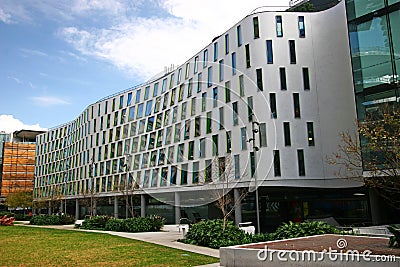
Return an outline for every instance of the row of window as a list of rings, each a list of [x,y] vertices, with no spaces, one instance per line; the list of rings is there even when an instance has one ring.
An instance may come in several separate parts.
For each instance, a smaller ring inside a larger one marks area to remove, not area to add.
[[[217,168],[219,175],[229,175],[231,178],[240,179],[245,172],[241,170],[240,161],[240,155],[234,155],[232,164],[233,170],[227,170],[226,157],[219,157],[217,165],[213,164],[212,160],[205,160],[205,166],[204,170],[200,170],[198,161],[191,163],[193,169],[189,170],[189,164],[187,163],[180,165],[179,168],[175,165],[167,166],[163,167],[124,173],[125,174],[109,176],[112,172],[106,172],[99,177],[95,178],[93,187],[95,188],[94,193],[113,191],[120,191],[126,188],[125,185],[132,185],[134,180],[139,182],[140,186],[144,188],[169,186],[178,185],[187,185],[191,177],[191,184],[208,183],[213,181],[212,172],[212,168]],[[43,193],[42,197],[48,197],[52,193],[49,185],[63,183],[60,189],[62,194],[73,195],[79,193],[88,193],[92,185],[90,179],[75,181],[62,180],[58,177],[44,177],[36,180],[36,194],[40,195],[39,191],[41,187]],[[305,176],[306,174],[304,150],[299,148],[296,152],[297,158],[297,162],[298,176]],[[282,175],[280,155],[280,150],[273,150],[273,166],[274,176],[278,177]],[[255,174],[256,168],[254,152],[250,152],[250,173],[251,177]]]
[[[72,157],[71,160],[61,160],[48,164],[41,164],[36,171],[39,176],[56,172],[64,172],[69,166],[84,165],[84,163],[91,161],[98,161],[99,166],[99,174],[95,168],[94,176],[100,175],[101,176],[122,171],[119,166],[124,165],[126,159],[121,156],[126,155],[130,155],[134,160],[130,167],[134,170],[167,164],[191,160],[207,157],[206,149],[207,138],[202,138],[173,146],[152,151],[151,150],[162,147],[163,129],[157,132],[155,132],[130,139],[109,144],[97,149],[93,149],[93,155],[97,155],[97,158],[89,159],[89,150],[84,153],[80,153]],[[259,142],[256,146],[267,147],[267,131],[265,123],[259,123],[258,135]],[[217,156],[220,152],[220,134],[214,134],[211,138],[211,156]],[[291,141],[290,126],[289,122],[283,122],[283,138],[285,146],[291,146]],[[246,127],[240,128],[240,150],[247,150],[248,137]],[[312,122],[307,122],[307,141],[309,146],[314,146],[315,142],[314,131]],[[232,135],[231,131],[226,131],[224,135],[225,143],[225,148],[224,152],[231,153],[232,147]],[[178,142],[177,135],[180,135],[180,125],[175,128],[175,137]],[[166,135],[165,140],[171,140],[171,131]],[[57,159],[57,152],[49,154],[51,158],[54,153]],[[164,143],[164,145],[168,145],[170,141]],[[141,152],[144,154],[133,154]],[[144,153],[146,151],[151,151]]]

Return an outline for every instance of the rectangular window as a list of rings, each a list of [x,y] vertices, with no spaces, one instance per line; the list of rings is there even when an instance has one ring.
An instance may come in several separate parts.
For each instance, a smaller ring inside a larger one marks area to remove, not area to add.
[[[192,95],[193,84],[193,80],[191,77],[188,82],[187,93],[187,97],[191,97]]]
[[[247,98],[247,104],[248,116],[248,120],[249,122],[253,121],[253,97],[251,96]]]
[[[143,104],[139,104],[137,110],[137,117],[135,118],[141,118],[143,116],[143,112],[144,104],[142,103]]]
[[[210,160],[206,160],[205,163],[204,181],[206,183],[212,182],[212,161]]]
[[[203,113],[206,109],[207,94],[205,91],[202,95],[202,105],[201,109]]]
[[[285,122],[283,123],[284,133],[284,145],[287,146],[291,146],[291,141],[290,130],[290,126],[289,122]]]
[[[184,140],[188,140],[190,137],[190,126],[191,122],[190,120],[186,120],[185,123],[184,136]]]
[[[249,44],[246,44],[245,47],[245,54],[246,64],[246,68],[250,68],[251,67],[250,56],[250,51]]]
[[[216,107],[218,103],[218,87],[214,87],[216,88],[213,88],[213,107]]]
[[[165,78],[164,80],[163,78],[161,93],[164,93],[166,90],[167,82],[167,78]]]
[[[241,150],[247,150],[247,134],[246,127],[242,127],[241,130]]]
[[[305,67],[303,69],[302,67],[303,81],[303,86],[304,90],[310,90],[310,86],[309,73],[309,69]]]
[[[172,127],[173,126],[171,126],[167,128],[166,131],[164,144],[167,145],[171,143]]]
[[[232,66],[231,64],[232,70],[232,75],[235,75],[236,73],[236,54],[234,51],[231,55],[231,62]]]
[[[149,117],[147,121],[147,125],[146,132],[149,132],[153,130],[154,126],[154,116],[150,116],[152,117]]]
[[[212,132],[212,112],[210,111],[211,112],[207,112],[206,119],[206,133],[208,134]]]
[[[174,142],[179,142],[180,140],[181,124],[179,123],[175,125],[175,129]]]
[[[158,92],[159,83],[158,82],[154,84],[153,91],[153,97],[157,96]]]
[[[274,171],[274,176],[277,177],[281,176],[281,172],[280,159],[280,155],[279,150],[273,150],[273,155]]]
[[[276,98],[276,94],[274,93],[270,93],[270,104],[271,118],[276,119],[277,117],[277,111]]]
[[[120,110],[123,106],[124,98],[123,94],[121,97],[120,95],[120,101],[119,106]]]
[[[225,108],[221,107],[219,109],[219,130],[225,129],[224,128],[224,109]]]
[[[203,68],[207,67],[208,57],[208,51],[206,48],[203,52]]]
[[[147,86],[145,89],[144,100],[147,100],[149,96],[150,86]]]
[[[296,55],[295,44],[295,40],[289,40],[289,44],[290,56],[290,64],[296,64]]]
[[[224,78],[224,61],[222,58],[219,62],[219,81],[222,81]],[[209,87],[211,86],[210,84]]]
[[[190,141],[188,147],[188,158],[189,160],[193,160],[194,158],[194,141]]]
[[[202,88],[202,75],[201,71],[198,75],[197,86],[196,90],[197,92],[201,92]]]
[[[184,157],[184,144],[180,144],[178,145],[177,158],[177,162],[182,162],[182,161]]]
[[[191,116],[194,116],[196,113],[196,98],[192,98],[191,103]]]
[[[233,102],[232,105],[232,119],[234,127],[236,125],[238,125],[238,102],[236,101],[237,102]]]
[[[237,44],[239,48],[242,44],[242,38],[241,25],[238,25],[236,31],[237,29]]]
[[[134,118],[135,111],[135,107],[131,107],[130,109],[129,107],[129,121],[132,121]],[[101,121],[102,123],[102,120]],[[101,127],[102,129],[102,126]]]
[[[132,93],[128,93],[127,102],[127,106],[130,106],[132,102]]]
[[[256,69],[256,73],[257,83],[258,90],[263,91],[263,84],[262,69],[260,68],[258,69]]]
[[[300,118],[300,106],[299,93],[293,93],[293,97],[294,109],[294,117],[296,118]]]
[[[189,75],[190,67],[190,63],[188,63],[190,62],[186,63],[185,74],[185,79],[187,79]]]
[[[154,108],[154,113],[158,113],[159,111],[160,106],[161,102],[161,97],[157,97],[156,100]]]
[[[214,156],[218,155],[219,147],[218,138],[218,134],[216,134],[212,136],[212,155]]]
[[[309,146],[313,146],[315,145],[314,132],[313,126],[313,122],[307,122],[307,134],[308,144]]]
[[[198,65],[199,57],[197,56],[195,56],[194,63],[194,74],[197,73],[198,69]]]
[[[172,113],[172,123],[175,123],[177,120],[178,108],[177,106],[173,108]]]
[[[136,96],[135,103],[141,102],[140,101],[141,89],[138,89],[136,92]]]
[[[201,117],[199,116],[195,118],[195,131],[194,136],[197,137],[201,135]]]
[[[287,90],[286,74],[285,68],[281,67],[280,69],[279,67],[280,77],[280,84],[281,90]]]
[[[205,156],[206,142],[206,138],[202,138],[201,140],[200,138],[199,145],[199,153],[198,157],[200,158],[204,158]]]
[[[168,99],[169,95],[167,92],[164,96],[163,101],[163,109],[166,109],[168,105]]]
[[[272,40],[268,40],[266,41],[267,51],[267,64],[273,64],[273,53]]]
[[[171,89],[174,85],[174,73],[172,73],[170,77],[169,89]]]
[[[301,176],[305,176],[305,168],[304,151],[302,149],[298,149],[297,151],[298,167],[298,175]]]
[[[188,170],[187,172],[188,164],[182,164],[181,169],[181,185],[183,185],[187,184]]]
[[[228,54],[229,52],[229,34],[226,34],[224,39],[225,41],[225,54]]]
[[[255,39],[259,38],[259,22],[258,17],[253,17],[253,29],[254,37]]]
[[[208,67],[207,74],[207,87],[211,87],[212,85],[212,67]]]
[[[150,100],[146,102],[146,106],[145,115],[146,116],[150,115],[152,111],[152,100]]]
[[[253,177],[254,177],[256,170],[256,168],[255,155],[253,150],[251,153],[250,151],[250,176]]]
[[[260,141],[260,147],[267,147],[267,134],[266,123],[260,123],[259,126],[259,133],[260,131],[259,138],[260,138],[259,143]]]
[[[199,183],[199,162],[194,162],[193,165],[193,170],[192,183],[195,184]]]
[[[185,86],[185,84],[181,84],[179,87],[178,98],[178,102],[181,102],[183,99],[184,92]]]
[[[180,83],[182,74],[182,68],[179,68],[178,70],[177,81],[177,85]]]
[[[276,29],[277,37],[283,37],[283,33],[282,18],[281,16],[276,16]]]
[[[231,96],[230,81],[226,81],[228,82],[225,82],[225,102],[228,103],[231,101]]]
[[[300,38],[304,38],[305,36],[305,31],[304,16],[299,16],[298,19],[299,36]]]
[[[181,120],[187,119],[186,118],[187,102],[183,103],[182,102],[181,111]]]
[[[239,155],[234,155],[234,177],[235,179],[239,179],[240,177],[240,160]]]
[[[171,168],[170,175],[170,184],[172,185],[176,185],[177,172],[177,168],[176,166],[172,166]]]
[[[241,75],[239,77],[239,94],[242,98],[244,95],[244,77],[245,76]]]
[[[217,61],[218,57],[218,42],[215,42],[213,45],[213,49],[214,53],[213,56],[214,62]]]
[[[226,131],[226,153],[231,153],[231,131]]]
[[[172,90],[170,98],[170,106],[173,106],[175,103],[176,92],[176,88],[172,89]]]

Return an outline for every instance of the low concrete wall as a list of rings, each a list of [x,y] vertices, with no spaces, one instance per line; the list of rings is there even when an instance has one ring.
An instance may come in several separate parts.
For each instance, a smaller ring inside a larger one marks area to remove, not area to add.
[[[220,265],[226,267],[246,267],[250,266],[254,267],[263,266],[289,266],[298,267],[296,266],[311,267],[347,266],[354,267],[376,267],[374,266],[400,267],[400,257],[381,255],[371,255],[368,253],[362,253],[358,254],[354,251],[340,253],[328,252],[301,251],[287,250],[273,250],[266,247],[263,249],[257,249],[245,248],[242,246],[234,246],[232,247],[228,247],[220,248]]]

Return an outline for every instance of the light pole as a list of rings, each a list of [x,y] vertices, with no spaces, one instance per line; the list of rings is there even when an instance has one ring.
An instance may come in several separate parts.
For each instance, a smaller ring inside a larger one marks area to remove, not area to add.
[[[249,116],[251,116],[252,130],[252,138],[249,139],[248,142],[252,142],[253,154],[253,162],[249,162],[251,163],[249,164],[253,165],[254,162],[254,171],[253,175],[255,180],[255,192],[256,212],[257,228],[257,232],[260,233],[260,225],[259,204],[258,188],[257,175],[257,169],[256,152],[259,151],[259,147],[256,144],[256,139],[255,137],[256,133],[260,134],[259,127],[259,123],[255,121],[254,120],[254,115],[253,113]],[[254,127],[256,126],[257,128]]]

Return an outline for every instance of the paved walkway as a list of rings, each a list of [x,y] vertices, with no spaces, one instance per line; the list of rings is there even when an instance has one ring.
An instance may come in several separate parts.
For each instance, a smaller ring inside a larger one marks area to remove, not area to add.
[[[91,232],[106,233],[112,235],[138,240],[161,245],[182,250],[187,251],[219,258],[219,250],[215,249],[187,244],[176,241],[183,238],[183,233],[179,231],[178,225],[165,225],[161,232],[154,232],[132,233],[123,232],[103,231],[93,230],[75,229],[73,225],[49,226],[35,226],[31,225],[23,224],[24,225],[32,227],[41,227],[59,229]],[[214,264],[206,265],[201,267],[215,267],[219,266],[219,262]]]

